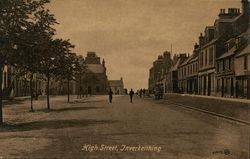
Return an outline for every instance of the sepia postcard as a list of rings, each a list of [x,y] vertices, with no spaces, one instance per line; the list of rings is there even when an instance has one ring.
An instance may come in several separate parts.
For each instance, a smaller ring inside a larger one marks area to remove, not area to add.
[[[250,0],[245,0],[0,0],[0,159],[250,159]]]

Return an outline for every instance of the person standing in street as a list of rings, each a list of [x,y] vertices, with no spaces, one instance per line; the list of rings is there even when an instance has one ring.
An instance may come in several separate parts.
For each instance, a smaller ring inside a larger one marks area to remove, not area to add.
[[[132,103],[134,94],[134,92],[132,88],[129,93],[130,99],[130,103]]]
[[[140,98],[142,98],[142,89],[140,89],[139,94]]]
[[[108,95],[109,93],[109,102],[112,103],[113,93],[112,89],[110,89]]]

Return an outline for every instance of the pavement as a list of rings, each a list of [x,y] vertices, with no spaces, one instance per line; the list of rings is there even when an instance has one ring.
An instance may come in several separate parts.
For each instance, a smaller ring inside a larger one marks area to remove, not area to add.
[[[133,103],[129,103],[129,96],[114,96],[113,103],[108,103],[108,96],[93,96],[88,98],[80,99],[72,98],[70,103],[67,103],[67,96],[58,96],[51,99],[51,111],[46,110],[46,100],[42,99],[34,102],[34,106],[35,112],[29,112],[29,100],[15,100],[6,104],[4,108],[4,119],[6,124],[0,128],[0,159],[24,158],[33,159],[139,159],[249,159],[249,126],[244,125],[211,116],[198,112],[192,111],[175,106],[177,105],[155,101],[149,98],[135,98]]]
[[[220,97],[202,96],[193,95],[181,94],[165,94],[164,98],[166,102],[169,101],[169,102],[173,102],[177,104],[180,104],[195,108],[201,109],[207,111],[212,112],[223,115],[233,118],[241,120],[250,122],[250,100],[236,99],[224,98]]]
[[[250,100],[248,99],[239,98],[231,97],[233,98],[226,97],[210,96],[201,95],[187,94],[171,93],[165,93],[165,96],[172,95],[192,97],[194,97],[206,99],[213,99],[225,101],[234,102],[241,103],[250,104]]]

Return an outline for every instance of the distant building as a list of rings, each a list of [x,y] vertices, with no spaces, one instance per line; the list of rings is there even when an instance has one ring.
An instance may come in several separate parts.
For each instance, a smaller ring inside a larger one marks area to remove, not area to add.
[[[164,55],[159,55],[157,59],[153,62],[153,66],[151,67],[149,71],[148,88],[150,93],[152,93],[154,91],[155,87],[161,85],[161,88],[162,86],[164,90],[165,88],[165,79],[164,77],[165,75],[169,70],[172,65],[173,62],[170,55],[170,52],[167,51],[162,54]]]
[[[89,52],[88,51],[87,56],[85,59],[85,63],[87,68],[87,72],[85,76],[82,80],[83,80],[82,82],[84,86],[84,88],[81,88],[85,91],[83,92],[94,95],[106,94],[108,89],[108,81],[106,73],[105,59],[104,61],[104,58],[101,64],[101,58],[97,56],[95,52]]]
[[[119,79],[121,80],[109,80],[108,83],[109,81],[109,86],[113,92],[113,93],[118,95],[125,94],[126,93],[124,87],[123,78]]]
[[[195,44],[193,54],[186,59],[182,64],[180,64],[178,68],[179,82],[181,82],[179,85],[179,91],[182,93],[194,94],[198,94],[198,59],[199,49],[199,45]]]
[[[178,85],[178,69],[181,64],[187,59],[187,55],[185,54],[178,54],[180,55],[175,55],[173,61],[173,65],[170,69],[168,73],[166,74],[165,79],[166,79],[165,84],[165,93],[180,93],[180,92]]]
[[[32,75],[28,73],[24,75],[20,76],[16,74],[16,72],[17,70],[10,66],[4,66],[3,72],[2,73],[2,77],[3,81],[2,82],[3,98],[7,99],[9,98],[25,96],[30,96],[31,94],[31,89],[32,87],[32,91],[36,94],[45,93],[45,87],[44,82],[40,76],[39,74],[33,74],[33,81],[31,84],[30,79],[30,75]]]

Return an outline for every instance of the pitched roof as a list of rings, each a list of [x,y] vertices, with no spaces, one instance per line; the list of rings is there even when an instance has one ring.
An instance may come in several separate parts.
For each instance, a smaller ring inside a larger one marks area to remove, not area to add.
[[[249,44],[241,51],[239,51],[241,52],[234,57],[237,57],[243,56],[249,54],[250,54],[250,44]]]
[[[180,57],[175,64],[170,68],[170,71],[176,71],[177,70],[179,65],[180,65],[181,61]]]
[[[87,64],[87,69],[93,73],[105,73],[105,69],[103,65],[101,64]]]
[[[220,60],[226,58],[235,54],[236,48],[235,46],[230,49],[225,53],[220,56],[217,60]]]
[[[196,60],[198,60],[198,55],[199,54],[195,53],[191,55],[188,59],[183,62],[180,66],[184,66],[184,65],[194,62]]]
[[[121,80],[110,80],[108,81],[109,83],[110,88],[111,87],[116,87],[114,86],[119,87],[123,86],[123,81]]]

